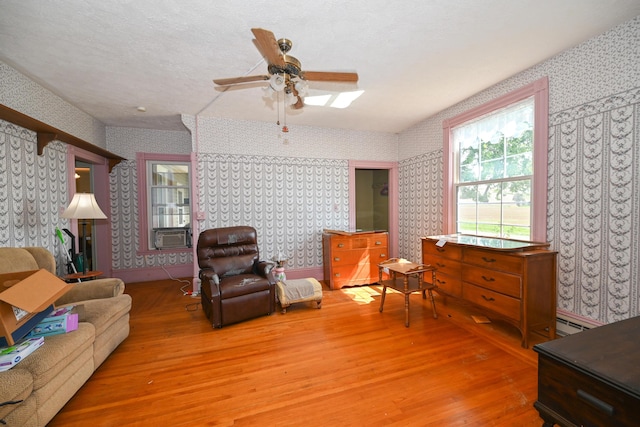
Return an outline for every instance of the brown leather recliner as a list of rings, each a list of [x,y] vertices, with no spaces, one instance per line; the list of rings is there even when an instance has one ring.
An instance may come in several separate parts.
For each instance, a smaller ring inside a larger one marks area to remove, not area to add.
[[[256,229],[247,225],[206,230],[200,233],[197,245],[198,264],[200,269],[199,276],[201,283],[201,301],[204,312],[215,328],[264,315],[268,315],[275,311],[275,279],[271,270],[275,264],[259,260]]]

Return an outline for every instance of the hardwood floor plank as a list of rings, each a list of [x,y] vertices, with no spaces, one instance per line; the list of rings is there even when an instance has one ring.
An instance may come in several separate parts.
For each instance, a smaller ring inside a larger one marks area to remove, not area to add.
[[[283,314],[278,313],[214,330],[193,298],[183,296],[178,281],[127,284],[127,291],[133,298],[130,335],[53,420],[49,426],[110,426],[131,425],[248,426],[263,425],[294,426],[304,425],[459,426],[515,426],[542,425],[533,405],[537,394],[537,366],[535,352],[520,348],[520,336],[514,327],[497,322],[481,326],[470,321],[468,308],[435,299],[440,317],[433,320],[430,302],[417,294],[411,297],[410,328],[404,327],[404,297],[390,292],[387,296],[383,313],[379,312],[380,295],[378,286],[324,290],[323,308],[319,310],[311,303],[294,304]]]

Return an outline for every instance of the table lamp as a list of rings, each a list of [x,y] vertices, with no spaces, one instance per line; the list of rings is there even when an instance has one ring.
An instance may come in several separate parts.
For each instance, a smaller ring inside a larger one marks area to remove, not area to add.
[[[100,219],[105,219],[107,218],[98,205],[93,193],[75,193],[71,202],[61,216],[62,218],[83,220],[81,221],[82,229],[82,243],[83,265],[83,274],[86,274],[87,270],[86,237],[86,228],[87,220]]]

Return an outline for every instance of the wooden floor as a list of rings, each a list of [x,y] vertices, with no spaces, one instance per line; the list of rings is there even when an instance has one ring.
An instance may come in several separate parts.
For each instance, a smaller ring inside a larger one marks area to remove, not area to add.
[[[383,313],[379,312],[379,288],[375,286],[325,290],[322,310],[315,309],[315,303],[294,304],[284,315],[279,312],[214,331],[205,317],[197,300],[181,293],[182,282],[168,281],[128,284],[127,291],[133,298],[130,335],[52,421],[49,426],[250,426],[265,425],[290,426],[542,426],[533,404],[537,395],[537,354],[530,349],[521,349],[518,330],[503,323],[475,324],[468,315],[479,314],[451,302],[447,305],[436,297],[439,319],[433,319],[430,303],[417,294],[411,296],[411,326],[404,327],[403,295],[388,293]]]

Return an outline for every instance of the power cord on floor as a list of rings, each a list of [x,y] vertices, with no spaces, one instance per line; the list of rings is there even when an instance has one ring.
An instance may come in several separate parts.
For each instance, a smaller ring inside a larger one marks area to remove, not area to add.
[[[199,296],[198,292],[194,292],[190,290],[185,289],[188,287],[192,287],[192,285],[191,281],[182,279],[174,278],[170,273],[165,267],[163,264],[161,267],[165,272],[171,281],[172,280],[185,284],[181,286],[180,291],[181,291],[183,296],[190,296],[195,298]]]

